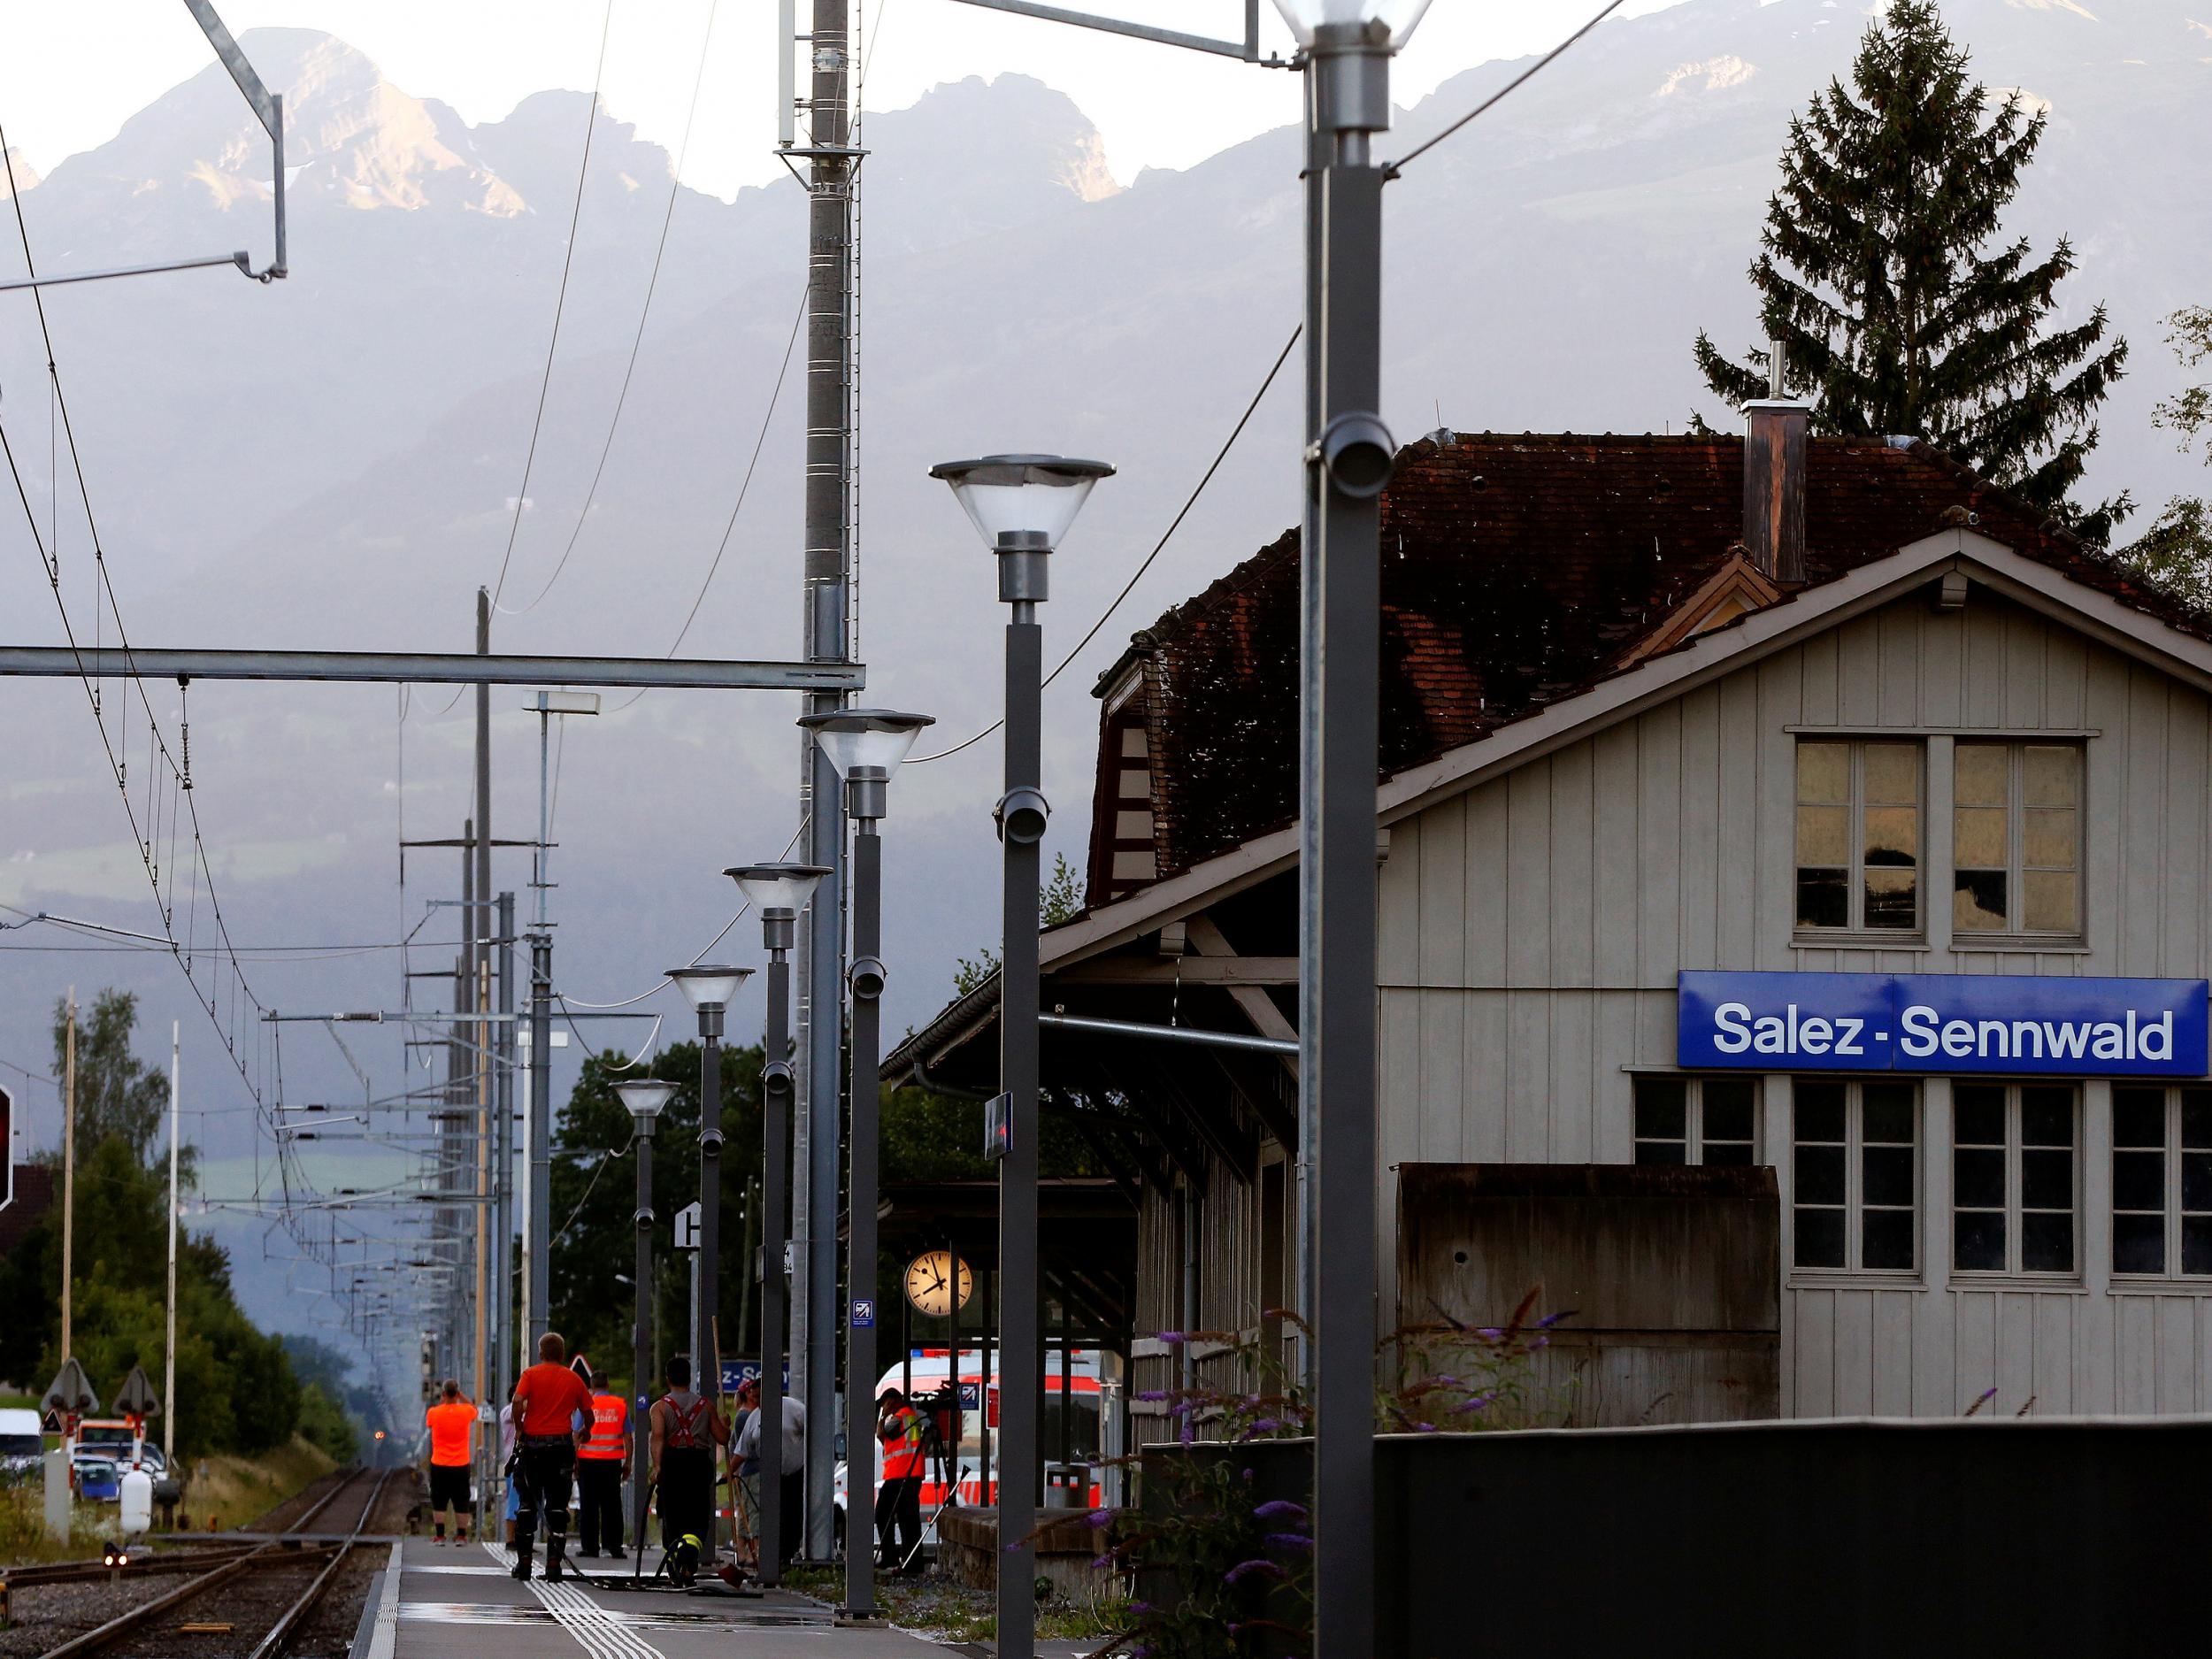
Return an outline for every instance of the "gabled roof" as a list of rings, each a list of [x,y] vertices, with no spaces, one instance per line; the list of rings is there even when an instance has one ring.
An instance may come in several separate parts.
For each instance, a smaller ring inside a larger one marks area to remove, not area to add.
[[[1740,531],[1743,444],[1737,437],[1459,434],[1448,449],[1427,439],[1403,450],[1383,504],[1381,775],[1386,778],[1482,738],[1634,664],[1727,563]],[[1167,879],[1293,818],[1297,771],[1299,535],[1293,530],[1159,619],[1101,683],[1119,681],[1132,660],[1148,659],[1154,823],[1158,877]],[[1808,584],[1812,589],[1943,528],[1970,526],[2020,554],[2200,638],[2212,638],[2212,621],[2125,572],[2051,521],[1918,441],[1814,437],[1808,445]]]

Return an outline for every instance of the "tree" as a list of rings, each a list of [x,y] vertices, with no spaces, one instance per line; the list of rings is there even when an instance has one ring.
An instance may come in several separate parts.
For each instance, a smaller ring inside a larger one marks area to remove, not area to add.
[[[145,1163],[168,1102],[168,1080],[157,1067],[139,1060],[131,1051],[138,1002],[134,994],[112,988],[101,991],[88,1010],[80,1008],[75,1046],[76,1135],[80,1150],[88,1150],[111,1135],[120,1140],[136,1162]],[[54,1076],[64,1078],[67,1057],[68,1010],[66,999],[57,999],[53,1025]]]
[[[2126,342],[2112,334],[2101,303],[2075,327],[2042,331],[2077,258],[2066,238],[2039,260],[2024,238],[1999,244],[2000,221],[2045,133],[2047,118],[2013,94],[1996,105],[1968,74],[1968,52],[1950,38],[1933,0],[1897,0],[1864,34],[1847,88],[1836,80],[1790,123],[1781,188],[1770,200],[1760,253],[1750,267],[1766,338],[1781,344],[1792,384],[1810,388],[1823,429],[1845,435],[1916,434],[2100,544],[2132,506],[2126,495],[2086,508],[2070,501],[2099,435],[2093,416],[2126,362]],[[1701,330],[1693,353],[1709,388],[1733,404],[1766,395],[1768,352],[1755,349],[1743,365],[1728,359]]]
[[[2212,607],[2212,506],[2202,495],[2174,496],[2142,537],[2122,550],[2122,560],[2165,588],[2201,607]],[[2154,410],[2154,425],[2179,434],[2178,449],[2185,454],[2201,444],[2205,464],[2212,467],[2212,380],[2161,400]],[[2167,319],[2171,328],[2168,340],[2184,369],[2212,361],[2212,305],[2178,310]]]
[[[587,1058],[555,1133],[550,1194],[552,1239],[549,1294],[553,1325],[614,1379],[630,1373],[636,1169],[632,1118],[614,1089],[618,1081],[642,1076],[662,1079],[677,1087],[657,1123],[653,1188],[656,1277],[653,1293],[659,1359],[689,1350],[687,1263],[671,1248],[673,1217],[698,1196],[701,1045],[695,1041],[665,1046],[641,1068],[611,1049]],[[751,1280],[752,1202],[762,1165],[761,1048],[726,1045],[721,1051],[722,1263],[718,1295],[724,1354],[756,1352],[756,1298]]]

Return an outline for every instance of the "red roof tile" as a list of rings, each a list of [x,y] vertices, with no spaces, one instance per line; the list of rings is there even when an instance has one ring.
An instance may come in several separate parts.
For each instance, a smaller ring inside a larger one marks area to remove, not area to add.
[[[1719,566],[1741,532],[1742,440],[1730,436],[1471,435],[1446,449],[1427,440],[1404,449],[1383,505],[1381,749],[1384,777],[1478,739],[1606,677],[1629,645],[1655,628]],[[1152,658],[1150,726],[1157,871],[1165,878],[1292,819],[1298,758],[1299,536],[1292,530],[1136,637],[1129,657]],[[2208,639],[2212,622],[2127,574],[2056,525],[1921,442],[1816,437],[1808,447],[1808,574],[1816,587],[1973,514],[1981,533],[2088,586]],[[1092,902],[1105,897],[1104,871],[1093,868]]]

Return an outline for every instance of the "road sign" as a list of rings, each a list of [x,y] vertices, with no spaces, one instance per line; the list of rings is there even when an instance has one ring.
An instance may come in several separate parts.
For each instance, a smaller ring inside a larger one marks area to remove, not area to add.
[[[871,1298],[854,1298],[851,1303],[851,1325],[854,1329],[873,1328],[876,1322],[874,1300]]]
[[[697,1200],[678,1211],[674,1218],[674,1247],[680,1250],[695,1250],[700,1248],[700,1237],[702,1223],[702,1205]]]
[[[761,1375],[761,1366],[757,1359],[725,1359],[721,1363],[721,1385],[724,1394],[734,1394],[748,1382],[757,1383]],[[790,1382],[787,1359],[781,1369],[787,1394]]]

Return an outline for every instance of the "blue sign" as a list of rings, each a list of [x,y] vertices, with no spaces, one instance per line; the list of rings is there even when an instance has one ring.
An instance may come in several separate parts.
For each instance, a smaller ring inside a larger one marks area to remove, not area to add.
[[[726,1394],[734,1394],[746,1382],[758,1383],[762,1374],[762,1367],[757,1360],[724,1358],[720,1364],[721,1392]],[[787,1359],[782,1367],[783,1385],[787,1394],[789,1386],[789,1368]]]
[[[1684,1067],[1773,1071],[1906,1071],[1920,1072],[2201,1077],[2208,1071],[2208,981],[2021,976],[1685,972],[1678,974],[1677,1064]]]
[[[974,1382],[961,1382],[958,1390],[958,1407],[964,1411],[976,1411],[981,1409],[982,1402],[981,1385]]]
[[[853,1329],[873,1328],[876,1323],[874,1301],[870,1298],[854,1298],[851,1302],[850,1321]]]

